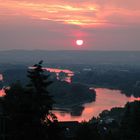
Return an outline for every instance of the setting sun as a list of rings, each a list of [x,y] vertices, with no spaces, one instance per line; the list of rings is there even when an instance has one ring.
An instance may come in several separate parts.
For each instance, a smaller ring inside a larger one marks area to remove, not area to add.
[[[84,41],[82,40],[76,40],[76,44],[79,46],[83,45]]]

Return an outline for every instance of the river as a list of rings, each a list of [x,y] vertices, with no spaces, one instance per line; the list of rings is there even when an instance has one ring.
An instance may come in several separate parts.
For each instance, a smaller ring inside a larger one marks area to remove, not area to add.
[[[131,102],[135,100],[140,100],[140,98],[134,98],[133,96],[129,97],[128,97],[123,94],[122,94],[120,90],[115,90],[103,88],[96,88],[96,101],[94,102],[88,103],[83,105],[84,107],[84,109],[81,115],[82,116],[72,116],[70,113],[61,111],[62,110],[53,111],[57,117],[59,121],[78,121],[80,122],[84,120],[86,121],[90,120],[93,116],[97,117],[103,110],[109,110],[114,107],[123,107],[127,102]],[[4,91],[2,90],[0,90],[0,95],[3,95],[4,93]]]
[[[122,94],[120,90],[115,90],[103,88],[96,88],[96,100],[97,101],[85,104],[84,105],[84,109],[81,116],[72,116],[70,113],[61,111],[54,111],[55,115],[57,116],[59,121],[78,121],[80,122],[85,120],[86,121],[90,120],[93,116],[97,117],[103,110],[109,110],[114,107],[122,107],[128,102],[130,102],[136,100],[140,100],[140,98],[128,97],[123,94]]]

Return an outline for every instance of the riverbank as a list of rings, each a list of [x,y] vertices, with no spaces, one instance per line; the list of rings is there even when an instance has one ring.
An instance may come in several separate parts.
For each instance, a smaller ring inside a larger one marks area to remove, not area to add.
[[[131,102],[137,100],[138,100],[138,98],[130,97],[125,96],[127,95],[122,94],[120,90],[114,90],[103,88],[97,88],[95,89],[96,93],[96,101],[95,101],[89,103],[85,103],[83,106],[84,108],[80,116],[73,116],[71,113],[71,112],[64,110],[54,110],[54,112],[58,118],[58,120],[63,121],[78,121],[80,122],[85,120],[86,121],[87,121],[94,117],[92,116],[97,117],[102,111],[106,110],[110,110],[111,108],[118,107],[124,107],[124,106],[127,102]]]

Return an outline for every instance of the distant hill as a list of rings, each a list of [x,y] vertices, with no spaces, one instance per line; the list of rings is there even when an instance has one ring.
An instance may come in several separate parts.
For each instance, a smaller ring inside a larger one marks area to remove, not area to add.
[[[67,64],[133,64],[140,65],[140,51],[56,51],[38,50],[31,51],[23,50],[12,50],[8,51],[0,51],[0,63],[13,63],[11,64],[20,63],[30,63],[32,64],[38,62],[39,60],[43,60],[48,63]]]

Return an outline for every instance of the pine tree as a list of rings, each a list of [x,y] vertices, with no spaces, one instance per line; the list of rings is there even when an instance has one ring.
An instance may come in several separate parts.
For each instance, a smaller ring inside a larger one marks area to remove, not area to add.
[[[32,101],[32,110],[38,118],[39,119],[40,117],[43,122],[47,121],[48,122],[52,120],[56,119],[54,115],[49,111],[52,110],[52,106],[54,102],[52,98],[52,96],[50,96],[47,87],[53,82],[49,81],[49,75],[45,75],[42,66],[43,61],[38,62],[40,63],[34,65],[31,69],[28,70],[28,75],[27,75],[30,80],[29,84],[27,86],[27,91],[30,96],[30,98]]]
[[[49,94],[48,90],[48,86],[52,83],[49,79],[49,75],[45,75],[44,72],[42,65],[43,61],[38,62],[40,63],[34,65],[31,69],[28,70],[28,75],[27,75],[30,80],[28,85],[27,86],[26,92],[30,100],[29,101],[29,105],[31,114],[31,118],[33,126],[32,129],[36,129],[33,132],[34,132],[38,135],[34,138],[38,137],[40,139],[50,139],[52,135],[56,135],[51,128],[51,126],[55,124],[57,125],[57,119],[55,115],[51,112],[52,108],[52,106],[54,102],[51,95]],[[31,134],[32,135],[32,131]]]

